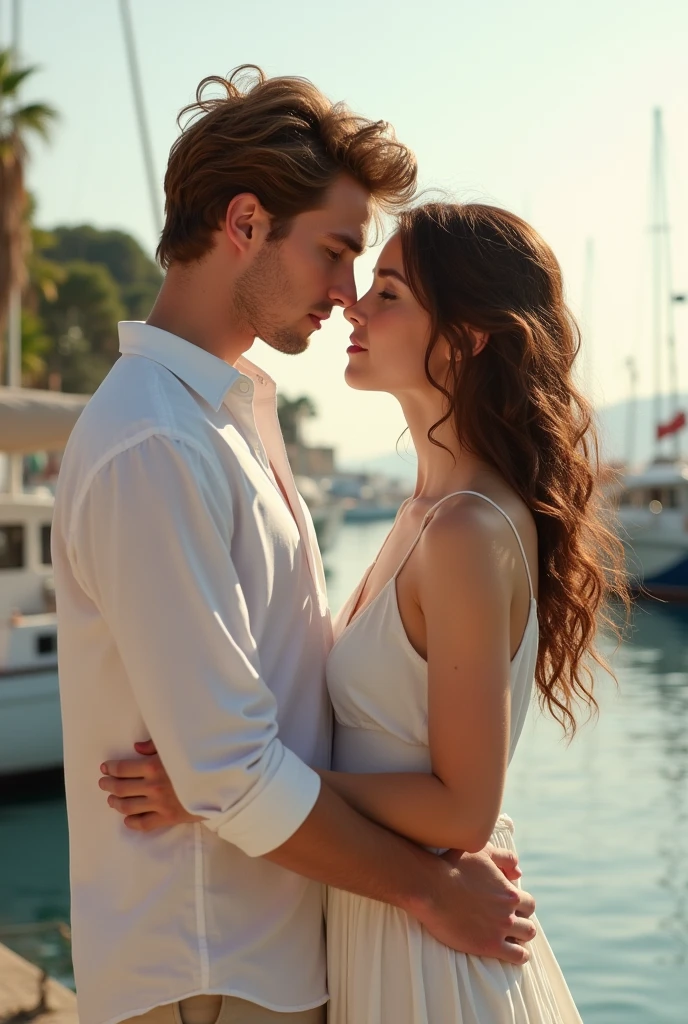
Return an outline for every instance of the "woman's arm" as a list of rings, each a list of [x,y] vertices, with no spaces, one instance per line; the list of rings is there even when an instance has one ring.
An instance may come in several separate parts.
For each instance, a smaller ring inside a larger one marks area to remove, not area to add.
[[[418,599],[426,624],[428,672],[429,737],[433,774],[407,773],[353,774],[323,771],[319,773],[338,794],[361,813],[408,838],[427,846],[477,851],[487,844],[500,810],[508,758],[510,697],[510,612],[513,583],[513,552],[499,514],[466,501],[441,509],[425,531],[418,548]]]

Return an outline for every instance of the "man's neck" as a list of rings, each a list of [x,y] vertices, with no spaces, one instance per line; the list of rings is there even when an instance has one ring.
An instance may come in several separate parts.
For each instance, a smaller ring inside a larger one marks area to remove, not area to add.
[[[180,337],[232,365],[252,346],[254,339],[251,331],[232,323],[227,298],[206,275],[191,268],[173,266],[169,270],[146,323]]]

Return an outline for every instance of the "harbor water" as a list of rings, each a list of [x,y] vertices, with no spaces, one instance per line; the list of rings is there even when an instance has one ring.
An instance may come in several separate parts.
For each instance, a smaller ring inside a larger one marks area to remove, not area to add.
[[[559,727],[533,711],[510,769],[504,810],[514,819],[525,885],[537,898],[539,917],[567,977],[585,1024],[681,1024],[688,1019],[688,656],[688,609],[651,603],[636,607],[631,635],[616,653],[608,643],[604,651],[612,658],[619,685],[599,673],[600,719],[583,726],[570,746],[563,741]],[[0,939],[41,964],[65,982],[71,980],[68,944],[55,929],[17,931],[17,926],[68,919],[68,845],[64,798],[59,777],[49,777],[28,785],[3,784],[0,799]],[[375,554],[390,525],[379,523],[345,525],[326,560],[332,608],[339,608]]]

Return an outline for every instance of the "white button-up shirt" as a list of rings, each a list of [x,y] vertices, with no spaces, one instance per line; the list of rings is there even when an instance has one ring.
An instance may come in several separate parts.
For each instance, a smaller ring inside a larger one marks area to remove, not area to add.
[[[323,670],[331,641],[324,577],[310,515],[296,492],[277,419],[274,382],[243,359],[233,367],[184,340],[142,323],[120,325],[121,357],[82,414],[70,439],[59,477],[53,531],[67,798],[70,831],[73,950],[81,1024],[111,1023],[199,992],[233,994],[278,1011],[311,1008],[326,1001],[321,887],[260,857],[290,837],[310,813],[320,789],[313,767],[328,767],[332,731]],[[206,821],[145,834],[127,830],[98,787],[99,765],[104,759],[132,757],[132,743],[151,735],[183,805]]]

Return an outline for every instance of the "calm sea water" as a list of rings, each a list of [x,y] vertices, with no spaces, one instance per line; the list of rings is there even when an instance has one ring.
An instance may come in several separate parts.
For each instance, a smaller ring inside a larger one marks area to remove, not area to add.
[[[598,722],[584,726],[570,746],[564,743],[556,726],[534,713],[527,724],[510,770],[505,809],[514,819],[526,887],[537,896],[539,919],[565,972],[585,1024],[681,1024],[688,1020],[688,610],[644,604],[635,611],[633,635],[613,657],[620,684],[618,691],[605,677],[598,682],[601,712]],[[68,918],[67,829],[60,780],[44,780],[37,786],[6,792],[0,802],[0,942],[8,925]],[[380,546],[389,524],[346,526],[327,560],[332,607],[339,608]],[[67,945],[55,932],[37,936],[4,935],[5,941],[67,981],[71,978]]]

